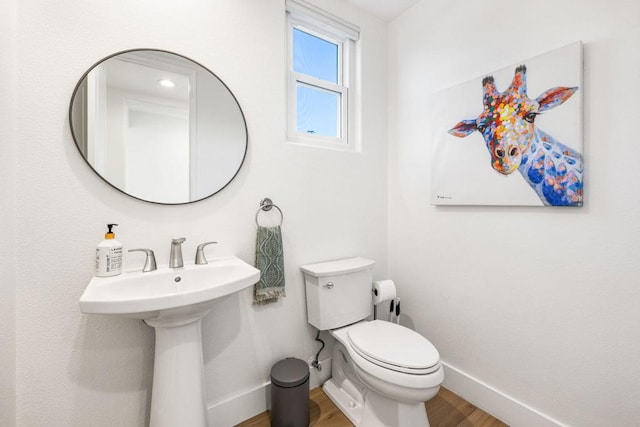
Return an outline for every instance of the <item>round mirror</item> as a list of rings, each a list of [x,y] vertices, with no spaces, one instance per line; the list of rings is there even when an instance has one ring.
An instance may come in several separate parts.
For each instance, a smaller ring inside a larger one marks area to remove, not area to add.
[[[220,191],[236,176],[244,160],[247,148],[247,131],[244,115],[235,97],[224,83],[205,67],[185,57],[165,51],[148,49],[124,51],[105,58],[89,69],[81,78],[75,89],[71,100],[69,117],[72,134],[78,149],[91,168],[110,185],[135,198],[160,204],[184,204],[204,199]]]

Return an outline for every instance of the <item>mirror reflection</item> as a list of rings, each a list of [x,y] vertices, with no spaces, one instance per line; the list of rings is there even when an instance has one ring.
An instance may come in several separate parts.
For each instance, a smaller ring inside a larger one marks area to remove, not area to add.
[[[180,55],[158,50],[132,50],[110,56],[96,64],[82,77],[73,94],[69,113],[72,133],[79,151],[94,171],[113,187],[133,197],[154,203],[175,204],[189,203],[209,197],[224,188],[235,176],[243,163],[247,147],[247,132],[244,116],[235,98],[225,84],[206,68]]]

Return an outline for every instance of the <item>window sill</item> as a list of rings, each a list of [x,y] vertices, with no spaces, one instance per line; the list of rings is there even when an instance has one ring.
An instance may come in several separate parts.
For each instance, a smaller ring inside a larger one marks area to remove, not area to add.
[[[331,139],[310,138],[298,137],[289,137],[287,140],[287,145],[316,148],[328,150],[347,152],[360,152],[352,144],[348,144],[341,142],[337,142]]]

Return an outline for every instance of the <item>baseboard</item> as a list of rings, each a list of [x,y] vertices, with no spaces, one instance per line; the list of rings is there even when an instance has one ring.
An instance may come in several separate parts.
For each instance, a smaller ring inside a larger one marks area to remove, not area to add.
[[[270,382],[266,382],[251,389],[208,407],[208,415],[209,425],[215,426],[226,427],[234,426],[254,416],[263,412],[267,409],[270,387]]]
[[[208,414],[209,425],[224,427],[232,427],[265,411],[271,407],[270,396],[270,381],[268,381],[239,394],[212,405],[208,407]],[[330,377],[331,367],[331,357],[321,361],[323,371],[319,372],[312,368],[310,370],[310,388],[314,388],[320,385]]]
[[[445,370],[445,378],[443,386],[481,409],[513,427],[560,427],[566,425],[515,399],[466,373],[446,362],[442,362]]]

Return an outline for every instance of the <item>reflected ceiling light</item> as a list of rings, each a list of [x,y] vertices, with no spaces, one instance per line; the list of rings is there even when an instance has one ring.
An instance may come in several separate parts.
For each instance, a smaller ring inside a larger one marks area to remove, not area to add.
[[[176,86],[176,83],[173,81],[169,79],[162,79],[157,82],[161,85],[161,86],[169,88],[172,88]]]

